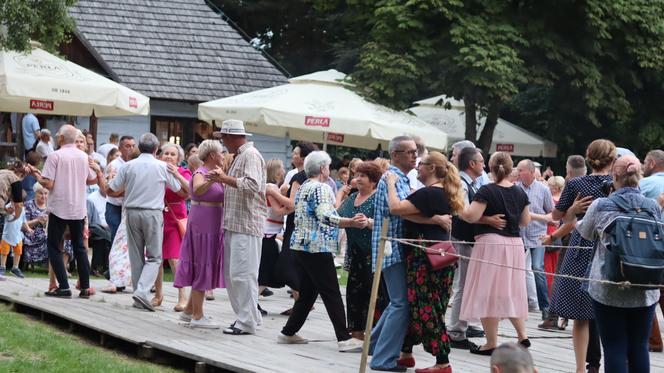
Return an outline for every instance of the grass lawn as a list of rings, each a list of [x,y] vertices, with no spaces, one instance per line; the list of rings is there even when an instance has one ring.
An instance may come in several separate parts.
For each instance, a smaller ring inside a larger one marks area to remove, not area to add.
[[[137,360],[128,357],[93,345],[89,342],[76,336],[64,333],[53,327],[31,319],[27,316],[10,311],[8,306],[0,304],[0,359],[0,372],[105,372],[181,372],[167,367]]]

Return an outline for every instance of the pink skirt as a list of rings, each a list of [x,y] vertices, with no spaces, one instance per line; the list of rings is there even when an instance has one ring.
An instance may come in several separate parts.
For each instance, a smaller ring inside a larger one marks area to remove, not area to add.
[[[528,304],[526,286],[525,271],[503,267],[471,260],[468,267],[461,308],[460,319],[468,321],[477,321],[482,318],[517,318],[526,319],[528,314]],[[478,259],[500,264],[511,267],[525,269],[525,253],[522,239],[518,237],[508,237],[495,234],[484,234],[476,237],[476,241],[471,254],[471,259]]]

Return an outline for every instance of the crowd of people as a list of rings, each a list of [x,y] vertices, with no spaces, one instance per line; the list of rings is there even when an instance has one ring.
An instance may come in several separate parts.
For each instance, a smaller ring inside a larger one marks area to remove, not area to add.
[[[0,171],[0,196],[4,201],[4,226],[0,250],[0,279],[9,274],[23,278],[20,267],[47,263],[51,274],[47,297],[71,297],[68,268],[73,260],[78,272],[79,297],[88,298],[95,293],[89,275],[105,273],[110,284],[100,291],[112,294],[132,289],[134,307],[149,311],[164,305],[164,263],[172,270],[179,298],[173,308],[187,328],[222,329],[225,334],[237,336],[257,333],[266,312],[259,304],[259,295],[270,296],[272,288],[290,287],[294,302],[276,342],[282,344],[308,344],[300,333],[319,295],[331,322],[341,352],[361,352],[364,339],[370,338],[371,369],[381,371],[405,371],[416,364],[412,351],[419,344],[433,357],[429,368],[415,369],[419,373],[451,373],[451,349],[465,349],[475,354],[491,356],[492,371],[503,372],[517,362],[526,371],[534,371],[526,349],[531,346],[524,324],[530,312],[542,312],[541,330],[563,330],[571,319],[577,372],[599,372],[602,343],[605,372],[649,372],[648,350],[663,350],[654,310],[657,303],[664,306],[659,290],[621,287],[603,282],[607,241],[602,232],[619,213],[606,198],[612,192],[638,206],[650,198],[654,216],[661,220],[660,205],[664,204],[664,151],[652,150],[641,163],[633,153],[601,138],[590,143],[585,154],[568,157],[566,177],[557,176],[527,158],[515,165],[509,153],[494,152],[485,167],[485,155],[469,140],[454,144],[449,158],[437,151],[428,152],[422,139],[402,135],[389,141],[389,159],[351,160],[332,177],[330,155],[304,140],[293,149],[290,173],[279,159],[264,160],[240,120],[223,121],[214,138],[185,147],[160,141],[151,132],[136,138],[115,135],[95,150],[93,137],[67,124],[53,137],[49,131],[35,129],[34,144],[25,158]],[[225,288],[236,319],[224,326],[205,313],[204,306],[218,288]],[[442,268],[434,267],[424,247],[451,240],[462,260]],[[385,247],[376,312],[369,316],[369,301],[379,250]],[[498,346],[498,325],[507,318],[517,333],[516,343]],[[340,263],[348,273],[345,307],[336,272]],[[368,316],[376,322],[370,336],[364,333]],[[481,347],[469,339],[486,337]],[[380,234],[387,221],[387,240]],[[7,258],[11,255],[14,264],[8,269]]]

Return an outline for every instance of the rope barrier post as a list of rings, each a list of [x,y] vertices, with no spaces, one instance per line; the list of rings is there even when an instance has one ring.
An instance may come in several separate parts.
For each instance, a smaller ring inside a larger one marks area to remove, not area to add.
[[[370,343],[372,327],[373,327],[373,317],[375,310],[377,295],[380,283],[384,253],[389,225],[389,219],[385,218],[382,223],[381,236],[380,242],[377,254],[376,270],[374,273],[368,311],[367,316],[364,339],[362,354],[359,372],[361,373],[365,373],[368,356],[368,351]]]

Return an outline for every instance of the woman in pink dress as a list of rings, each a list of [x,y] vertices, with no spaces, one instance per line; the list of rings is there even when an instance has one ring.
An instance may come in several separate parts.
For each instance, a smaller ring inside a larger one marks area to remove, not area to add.
[[[183,223],[179,221],[187,218],[186,199],[179,196],[175,193],[166,188],[165,198],[165,206],[163,214],[164,228],[162,252],[162,257],[164,261],[168,261],[169,266],[174,274],[177,272],[178,260],[180,257],[180,249],[182,242],[179,225]],[[169,168],[177,167],[178,174],[173,174],[178,178],[182,178],[187,181],[191,181],[192,177],[191,173],[188,169],[178,166],[184,157],[184,153],[181,147],[175,144],[167,143],[161,147],[161,160],[167,163]],[[153,306],[160,306],[163,300],[163,265],[155,283],[155,296],[152,301]],[[184,308],[187,302],[185,290],[180,288],[178,292],[178,302],[174,308],[175,312],[181,312]]]
[[[181,289],[187,286],[191,286],[191,292],[189,300],[180,318],[193,328],[218,329],[220,325],[211,321],[203,312],[203,304],[206,291],[225,287],[223,273],[223,211],[224,189],[223,184],[208,180],[205,177],[209,171],[220,168],[224,168],[225,162],[220,142],[215,140],[204,140],[199,147],[199,157],[205,163],[197,169],[190,182],[190,188],[191,208],[188,223],[187,230],[182,243],[180,263],[175,278],[174,286]]]
[[[475,195],[472,202],[459,216],[470,223],[475,223],[483,216],[490,216],[503,213],[507,225],[500,230],[489,225],[475,225],[475,244],[472,251],[471,260],[468,265],[460,318],[467,321],[481,321],[486,335],[486,344],[469,352],[489,356],[497,346],[498,326],[500,319],[509,318],[517,333],[519,343],[526,348],[530,346],[525,327],[525,321],[528,313],[525,274],[525,252],[522,239],[519,234],[519,228],[527,225],[531,219],[528,208],[529,200],[523,189],[512,183],[509,179],[513,164],[510,154],[503,152],[495,152],[490,158],[489,167],[495,182],[481,187]],[[501,266],[480,262],[482,261],[497,263]]]

